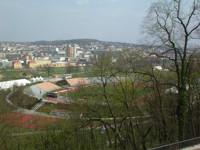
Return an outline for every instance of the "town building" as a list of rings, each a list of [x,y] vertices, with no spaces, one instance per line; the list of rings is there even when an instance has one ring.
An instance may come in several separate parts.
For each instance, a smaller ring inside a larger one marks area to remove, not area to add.
[[[35,60],[36,64],[36,67],[43,67],[47,65],[50,65],[51,64],[51,60]]]
[[[72,56],[72,51],[73,47],[70,45],[69,45],[66,50],[66,57],[67,57],[71,58]]]
[[[9,69],[7,68],[12,68],[13,66],[13,62],[11,61],[0,61],[0,68]]]
[[[28,63],[28,68],[33,69],[35,69],[37,66],[36,61],[32,60],[31,59]]]
[[[19,60],[15,60],[14,62],[13,60],[13,69],[22,69],[22,64]]]

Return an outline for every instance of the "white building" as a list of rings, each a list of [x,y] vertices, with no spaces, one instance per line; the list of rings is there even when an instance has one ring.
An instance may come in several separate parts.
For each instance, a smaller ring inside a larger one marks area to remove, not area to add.
[[[19,86],[17,87],[21,86],[24,86],[31,83],[29,80],[24,79],[20,79],[18,80],[14,80],[2,82],[0,82],[0,89],[5,89],[3,90],[7,89],[12,88],[15,86]]]

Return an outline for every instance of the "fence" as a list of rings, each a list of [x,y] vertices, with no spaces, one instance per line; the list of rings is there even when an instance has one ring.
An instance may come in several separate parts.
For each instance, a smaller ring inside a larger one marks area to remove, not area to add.
[[[177,150],[188,147],[193,146],[199,144],[200,144],[200,137],[196,137],[198,138],[194,138],[178,142],[174,143],[161,146],[149,149],[150,150]]]

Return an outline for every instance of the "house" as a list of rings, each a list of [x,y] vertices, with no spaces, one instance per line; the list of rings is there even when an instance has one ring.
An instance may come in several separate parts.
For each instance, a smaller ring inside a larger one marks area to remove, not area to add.
[[[0,61],[0,68],[12,68],[13,66],[13,62],[11,61]]]
[[[51,60],[35,60],[37,68],[38,67],[43,67],[47,65],[50,65],[51,64]]]
[[[22,69],[22,64],[19,60],[15,60],[14,62],[13,60],[13,69]]]
[[[37,66],[36,62],[34,60],[30,60],[28,63],[28,68],[33,69],[35,69]]]

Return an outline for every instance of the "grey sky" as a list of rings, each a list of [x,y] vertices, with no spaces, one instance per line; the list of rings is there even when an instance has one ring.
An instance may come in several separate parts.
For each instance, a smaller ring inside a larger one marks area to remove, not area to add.
[[[25,41],[48,40],[63,40],[81,38],[92,38],[102,40],[115,41],[136,43],[139,38],[140,40],[140,28],[143,19],[146,14],[151,2],[156,0],[0,0],[0,41]]]

